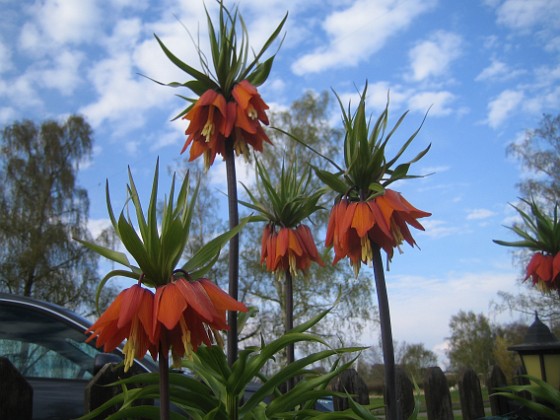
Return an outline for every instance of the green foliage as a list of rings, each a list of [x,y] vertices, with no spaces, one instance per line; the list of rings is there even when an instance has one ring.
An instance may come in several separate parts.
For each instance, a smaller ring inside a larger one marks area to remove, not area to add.
[[[410,161],[398,163],[400,159],[420,131],[422,125],[405,141],[394,157],[389,160],[386,156],[386,146],[408,113],[403,114],[392,128],[387,132],[389,113],[389,102],[372,127],[366,113],[365,106],[367,89],[367,83],[360,95],[360,100],[353,114],[350,108],[350,104],[346,110],[337,94],[338,101],[342,112],[342,121],[345,132],[344,149],[344,166],[339,166],[330,157],[322,156],[336,168],[336,172],[331,172],[314,167],[317,176],[333,190],[341,196],[347,196],[355,200],[368,200],[383,193],[385,188],[396,181],[403,179],[417,178],[419,176],[409,174],[410,166],[422,158],[430,150],[430,145],[425,148]],[[297,140],[305,145],[304,140]]]
[[[400,347],[400,354],[396,355],[398,365],[399,365],[416,381],[421,380],[425,369],[430,367],[437,366],[438,363],[436,354],[432,351],[425,348],[424,344],[421,343],[411,344],[405,342]]]
[[[250,49],[247,29],[242,17],[237,11],[230,12],[220,0],[219,5],[219,18],[217,28],[215,27],[207,10],[206,11],[211,53],[211,61],[210,63],[198,44],[196,45],[202,72],[182,61],[169,50],[156,34],[155,38],[169,60],[193,79],[183,83],[173,82],[166,85],[173,87],[186,87],[198,96],[202,95],[208,89],[220,90],[229,99],[230,92],[235,84],[243,80],[247,80],[256,87],[260,86],[268,77],[276,54],[261,62],[262,57],[278,37],[287,19],[287,13],[257,53]],[[187,113],[193,103],[190,103],[176,118],[180,117]]]
[[[360,347],[333,349],[327,346],[322,338],[307,331],[322,319],[329,311],[324,311],[315,318],[296,327],[289,332],[267,344],[246,348],[240,351],[238,358],[230,368],[223,350],[218,346],[200,347],[191,360],[186,360],[182,363],[192,375],[170,372],[169,385],[170,399],[176,410],[170,418],[215,419],[259,419],[288,418],[301,419],[313,417],[322,418],[320,413],[314,409],[314,403],[318,398],[337,394],[327,389],[328,382],[354,362],[334,363],[332,369],[324,374],[312,370],[315,363],[326,358],[361,351]],[[143,418],[158,419],[159,411],[149,406],[134,406],[144,399],[159,399],[159,374],[139,374],[119,382],[123,387],[124,392],[114,397],[102,406],[84,416],[83,420],[94,418],[116,404],[121,408],[116,414],[108,415],[107,419],[129,418],[140,413]],[[268,377],[262,374],[263,366],[289,345],[304,341],[311,341],[323,344],[323,350],[300,359],[278,372]],[[367,413],[367,408],[354,404],[353,408],[341,418],[374,418],[373,416],[363,417],[356,415]],[[294,388],[282,394],[278,388],[291,378],[300,379]],[[248,393],[248,387],[257,383],[258,387],[252,393]]]
[[[515,401],[523,406],[545,418],[553,420],[560,420],[560,391],[544,381],[529,375],[522,375],[523,378],[529,379],[531,383],[527,385],[513,385],[499,388],[499,392],[494,393],[493,395],[506,397]],[[528,393],[531,395],[531,399],[523,397],[521,393]]]
[[[188,241],[192,214],[198,190],[197,186],[189,199],[189,179],[188,174],[184,177],[175,200],[175,176],[172,180],[169,196],[164,202],[160,222],[157,214],[158,195],[159,159],[155,169],[153,184],[147,211],[147,218],[144,213],[139,195],[129,169],[129,183],[127,187],[128,203],[132,203],[133,213],[136,217],[136,225],[133,221],[126,205],[117,219],[111,204],[108,183],[106,191],[108,213],[115,232],[124,246],[134,259],[135,264],[131,263],[125,253],[89,242],[77,239],[87,247],[105,257],[126,267],[128,270],[117,269],[109,272],[98,286],[98,297],[102,288],[108,280],[116,276],[122,276],[135,279],[151,287],[157,287],[168,283],[177,269],[184,271],[193,279],[201,278],[212,266],[219,256],[222,247],[243,228],[242,224],[206,243],[180,267],[177,267]]]
[[[457,370],[466,367],[470,367],[478,374],[487,375],[490,367],[494,362],[493,347],[494,349],[494,337],[491,326],[488,319],[482,314],[476,314],[471,311],[459,311],[459,313],[452,316],[449,325],[451,332],[448,354],[452,369]]]
[[[50,301],[73,309],[89,307],[89,297],[92,293],[98,280],[97,269],[97,256],[70,239],[74,234],[89,239],[89,232],[87,227],[89,204],[87,191],[77,184],[77,172],[80,163],[91,155],[93,140],[92,128],[83,117],[73,115],[61,123],[50,120],[37,124],[31,121],[16,122],[4,128],[1,134],[0,145],[0,238],[2,245],[0,252],[0,290]]]
[[[270,223],[284,227],[295,227],[321,207],[316,204],[322,195],[322,191],[310,191],[311,170],[307,167],[300,172],[296,159],[286,169],[283,164],[278,182],[272,183],[270,175],[261,162],[256,159],[257,189],[256,194],[243,184],[244,189],[252,202],[240,201],[240,203],[253,210],[258,212],[260,216],[255,216],[254,220]]]
[[[560,251],[560,220],[558,217],[558,203],[554,207],[553,215],[549,216],[539,207],[536,202],[523,199],[521,201],[530,207],[531,215],[524,211],[519,207],[513,206],[522,218],[523,222],[523,226],[515,225],[508,228],[522,238],[522,240],[511,242],[499,240],[494,240],[494,242],[500,245],[525,248],[535,251],[541,251],[554,255]]]

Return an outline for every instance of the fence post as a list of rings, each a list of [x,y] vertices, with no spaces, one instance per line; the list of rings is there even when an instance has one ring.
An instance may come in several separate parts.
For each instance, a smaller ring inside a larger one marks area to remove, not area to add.
[[[485,417],[484,406],[479,378],[472,368],[468,368],[463,372],[458,381],[459,393],[461,404],[461,408],[463,420],[472,420]]]
[[[414,387],[406,371],[401,367],[397,366],[396,371],[397,402],[397,409],[400,414],[399,417],[403,419],[408,419],[414,411],[415,406]]]
[[[450,393],[446,378],[440,367],[432,367],[427,369],[424,379],[424,389],[425,395],[427,416],[429,420],[454,420]]]
[[[33,390],[31,386],[21,374],[6,357],[0,357],[0,419],[9,419],[32,420]]]
[[[369,405],[369,394],[367,386],[364,380],[360,376],[355,369],[351,368],[341,373],[333,384],[333,390],[339,392],[345,393],[346,392],[351,395],[354,400],[360,404]],[[349,408],[349,403],[348,398],[338,397],[333,398],[334,411],[342,411]]]
[[[491,394],[495,392],[497,387],[499,388],[507,385],[505,376],[502,370],[496,365],[494,365],[491,370],[487,383],[491,412],[495,416],[504,415],[510,412],[511,410],[510,404],[507,398],[503,396],[492,396]]]

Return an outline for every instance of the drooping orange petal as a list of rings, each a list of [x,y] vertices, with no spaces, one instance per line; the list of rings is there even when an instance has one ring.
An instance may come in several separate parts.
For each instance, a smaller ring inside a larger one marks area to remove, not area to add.
[[[271,234],[271,228],[270,224],[267,224],[263,229],[262,235],[261,246],[261,258],[260,263],[262,264],[265,260],[268,254],[267,251],[267,245],[269,238]]]
[[[297,255],[300,256],[303,254],[303,250],[297,236],[296,231],[290,228],[283,228],[283,230],[286,230],[288,234],[288,244],[289,252],[292,252]]]
[[[375,219],[371,210],[371,209],[366,202],[356,202],[356,207],[353,218],[352,217],[351,227],[355,229],[359,237],[365,237],[370,229],[375,225]]]
[[[252,97],[258,93],[256,88],[246,80],[243,80],[235,85],[232,91],[232,95],[235,99],[235,100],[243,110],[247,109],[247,108]]]
[[[258,122],[250,120],[246,113],[245,113],[243,109],[237,109],[236,115],[235,126],[241,129],[249,134],[257,134],[257,126]]]
[[[276,254],[277,244],[276,246],[277,238],[277,234],[274,230],[271,235],[269,237],[267,244],[267,270],[269,271],[273,271],[276,269],[275,264],[276,258]]]
[[[530,276],[534,275],[536,271],[536,267],[537,267],[539,263],[539,259],[541,255],[540,253],[535,253],[531,258],[527,266],[526,271],[526,275],[525,280],[527,280]]]
[[[123,291],[123,296],[121,305],[121,309],[117,325],[118,328],[122,328],[131,322],[132,318],[136,316],[138,312],[139,307],[142,301],[142,294],[147,290],[136,284]]]
[[[374,217],[376,226],[380,229],[381,233],[387,237],[387,239],[391,240],[392,236],[390,231],[390,227],[387,222],[381,210],[378,205],[377,201],[374,199],[368,201],[368,205],[370,208]]]
[[[275,261],[287,255],[289,247],[289,231],[285,228],[281,228],[277,234],[276,243],[276,256]]]
[[[207,293],[215,307],[220,310],[226,310],[246,312],[249,310],[243,303],[238,301],[232,297],[216,285],[216,284],[209,279],[203,278],[198,280]]]
[[[299,235],[301,242],[305,248],[306,251],[313,261],[317,262],[319,265],[324,266],[324,263],[320,257],[317,248],[313,239],[311,231],[309,227],[305,225],[301,224],[297,227],[297,231]]]
[[[536,271],[540,279],[546,282],[550,281],[552,279],[553,265],[553,256],[548,255],[541,257],[541,261]]]
[[[165,285],[158,287],[156,291],[156,295],[154,307],[154,320],[164,325],[167,329],[171,330],[176,326],[187,306],[187,302],[178,288],[176,283],[169,283]],[[153,329],[155,332],[155,327]]]
[[[194,311],[207,322],[212,322],[215,315],[214,307],[210,299],[200,284],[196,281],[189,281],[185,279],[178,279],[175,283],[189,306],[191,306]]]

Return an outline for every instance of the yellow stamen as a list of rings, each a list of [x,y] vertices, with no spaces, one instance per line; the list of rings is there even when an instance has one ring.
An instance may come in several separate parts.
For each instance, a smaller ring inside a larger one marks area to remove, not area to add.
[[[209,108],[207,121],[201,133],[205,138],[206,143],[210,142],[212,134],[214,133],[214,126],[213,121],[214,107],[210,106]]]
[[[258,118],[258,114],[255,108],[251,105],[250,104],[247,110],[247,114],[250,119],[255,120]]]
[[[210,142],[212,134],[213,134],[214,130],[214,125],[211,120],[208,120],[203,129],[201,133],[205,138],[205,142],[207,143]]]
[[[129,368],[133,365],[134,361],[135,353],[136,336],[138,327],[138,320],[133,320],[132,323],[130,332],[129,337],[125,344],[123,348],[123,352],[125,357],[124,364],[124,372],[127,372]]]
[[[367,263],[371,262],[373,258],[373,254],[371,246],[371,242],[368,236],[365,236],[360,238],[361,242],[362,261]]]
[[[356,278],[358,277],[361,264],[362,263],[358,262],[354,264],[352,264],[354,272],[354,274]]]
[[[205,151],[203,155],[204,162],[204,166],[205,170],[208,170],[210,168],[211,164],[211,154],[209,151]]]
[[[236,154],[236,156],[245,155],[243,156],[248,157],[249,154],[249,150],[246,142],[242,139],[240,139],[234,143],[234,147]]]
[[[191,333],[183,317],[181,317],[180,320],[180,327],[182,332],[181,337],[182,343],[185,350],[185,353],[189,359],[190,360],[192,360],[193,351],[191,341]]]
[[[289,263],[290,271],[293,277],[295,277],[297,274],[297,266],[296,264],[297,260],[295,254],[294,254],[291,252],[289,252]]]
[[[399,227],[394,221],[395,220],[391,220],[391,232],[397,246],[403,243],[404,238]]]

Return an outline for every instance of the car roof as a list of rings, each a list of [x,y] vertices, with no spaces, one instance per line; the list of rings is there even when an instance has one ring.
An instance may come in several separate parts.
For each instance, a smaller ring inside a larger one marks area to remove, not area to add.
[[[64,320],[76,326],[85,330],[90,327],[92,323],[85,318],[68,309],[56,304],[24,296],[5,293],[0,293],[0,302],[14,303],[40,310],[40,311],[49,313],[60,319]]]

